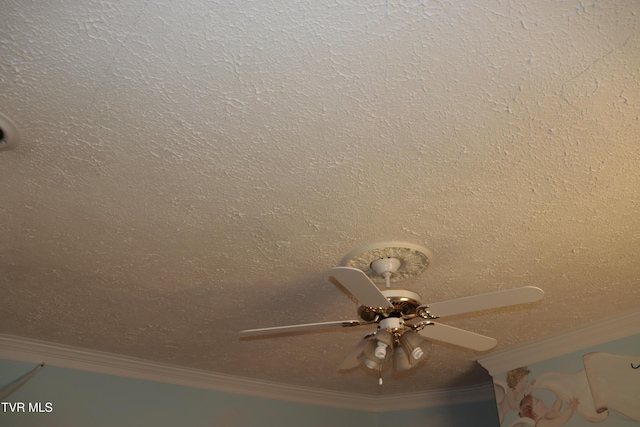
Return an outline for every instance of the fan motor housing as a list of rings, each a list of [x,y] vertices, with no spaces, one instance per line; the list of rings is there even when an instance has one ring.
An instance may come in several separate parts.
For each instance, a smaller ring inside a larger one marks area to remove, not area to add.
[[[418,316],[417,310],[421,305],[421,297],[416,293],[408,290],[394,289],[392,290],[383,290],[382,293],[393,306],[393,311],[386,316],[383,316],[379,309],[365,306],[360,306],[358,310],[358,315],[364,322],[377,322],[383,317],[398,317],[407,320]]]

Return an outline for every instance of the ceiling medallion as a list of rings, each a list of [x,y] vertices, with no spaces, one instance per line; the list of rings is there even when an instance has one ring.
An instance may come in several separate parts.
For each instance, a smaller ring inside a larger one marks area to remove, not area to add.
[[[379,260],[387,258],[393,258],[399,260],[400,264],[396,271],[390,278],[390,282],[396,282],[412,278],[421,274],[428,266],[432,257],[428,249],[417,245],[403,242],[382,242],[364,246],[351,252],[344,257],[341,262],[343,266],[356,268],[363,271],[374,283],[385,283],[386,279],[375,270],[372,264]]]

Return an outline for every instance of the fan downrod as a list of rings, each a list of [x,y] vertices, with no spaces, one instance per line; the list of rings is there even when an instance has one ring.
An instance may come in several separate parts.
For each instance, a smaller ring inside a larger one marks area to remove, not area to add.
[[[401,261],[394,257],[385,257],[372,262],[371,265],[372,270],[376,272],[380,276],[384,277],[385,281],[385,287],[390,289],[391,285],[391,277],[396,274],[401,265]]]

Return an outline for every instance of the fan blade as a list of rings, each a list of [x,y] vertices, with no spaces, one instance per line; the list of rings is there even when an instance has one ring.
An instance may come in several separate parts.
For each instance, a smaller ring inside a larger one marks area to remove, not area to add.
[[[338,321],[304,324],[275,327],[245,330],[239,332],[240,338],[254,337],[256,336],[294,333],[330,327],[344,327],[357,326],[366,323],[356,320],[350,320],[346,321]]]
[[[378,288],[363,271],[355,268],[347,267],[335,267],[331,269],[331,273],[335,279],[351,293],[359,302],[362,305],[374,308],[393,308],[392,304],[385,297]]]
[[[435,340],[474,350],[481,351],[489,350],[497,345],[497,340],[493,338],[485,336],[451,326],[438,323],[433,323],[426,326],[418,332],[422,336],[430,340]]]
[[[440,317],[455,315],[470,312],[496,308],[539,301],[543,298],[544,292],[540,288],[528,286],[518,288],[487,293],[470,296],[439,302],[426,305],[421,307],[428,308],[429,312]]]

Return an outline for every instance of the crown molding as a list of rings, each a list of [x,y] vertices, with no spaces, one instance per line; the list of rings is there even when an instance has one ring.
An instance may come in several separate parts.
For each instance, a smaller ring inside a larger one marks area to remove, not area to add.
[[[493,376],[521,366],[525,366],[564,355],[572,352],[613,341],[640,333],[640,310],[626,311],[619,315],[587,324],[587,325],[568,330],[520,345],[492,353],[492,354],[474,359],[478,362]]]
[[[471,387],[456,388],[385,397],[363,395],[280,384],[226,375],[200,370],[159,363],[125,356],[90,350],[20,337],[0,334],[0,359],[12,360],[104,374],[235,394],[298,403],[371,412],[387,412],[486,401],[494,399],[493,386],[489,384]]]

